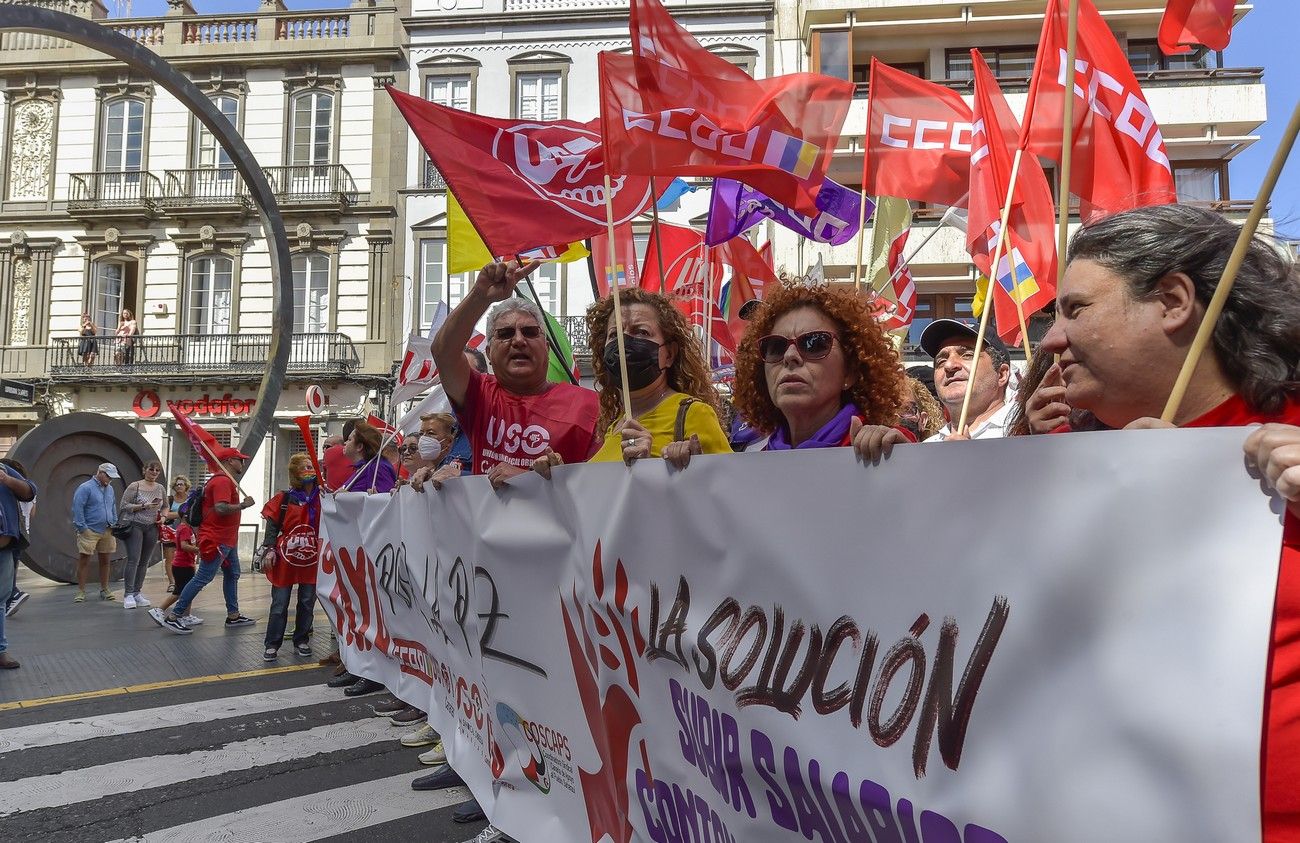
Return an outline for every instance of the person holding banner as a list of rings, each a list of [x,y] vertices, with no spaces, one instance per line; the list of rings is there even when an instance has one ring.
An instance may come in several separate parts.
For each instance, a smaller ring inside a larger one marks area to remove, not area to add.
[[[788,282],[768,296],[756,314],[737,350],[734,401],[739,414],[767,436],[746,450],[779,450],[853,446],[860,456],[873,461],[889,453],[894,444],[916,441],[912,434],[896,426],[908,390],[892,346],[868,311],[866,299],[851,290]]]
[[[1216,213],[1191,206],[1163,205],[1129,210],[1084,227],[1071,240],[1066,271],[1058,292],[1058,317],[1040,345],[1043,352],[1059,355],[1065,404],[1090,411],[1109,428],[1197,427],[1262,425],[1243,438],[1245,455],[1260,470],[1265,484],[1288,501],[1275,605],[1261,757],[1263,836],[1266,843],[1300,840],[1300,676],[1300,272],[1282,248],[1257,235],[1248,242],[1240,268],[1181,401],[1172,410],[1164,407],[1242,230]]]
[[[683,315],[666,295],[631,287],[621,293],[624,340],[633,419],[624,419],[613,299],[611,295],[590,306],[587,315],[592,361],[597,380],[604,386],[599,395],[600,413],[599,428],[605,431],[603,444],[590,461],[623,461],[630,464],[637,459],[663,456],[678,465],[691,454],[732,452],[717,417],[717,391],[713,388],[701,346]],[[562,463],[561,457],[550,449],[534,462],[534,469],[549,477],[551,467]]]
[[[548,350],[544,317],[535,302],[512,297],[517,284],[539,265],[497,261],[483,267],[470,291],[449,316],[431,345],[444,390],[471,441],[473,474],[485,474],[496,489],[531,467],[533,460],[550,448],[568,462],[583,462],[595,451],[598,404],[596,393],[571,384],[547,382]],[[486,352],[494,374],[483,374],[472,369],[463,351],[470,341],[476,323],[493,303],[498,303],[488,315]]]
[[[397,472],[391,461],[381,454],[382,439],[378,430],[365,421],[359,421],[354,424],[350,433],[343,444],[343,454],[354,465],[351,475],[338,491],[364,491],[370,493],[387,493],[393,489],[397,480]]]
[[[926,326],[920,338],[920,347],[933,358],[935,383],[939,401],[944,405],[951,420],[925,442],[940,442],[952,439],[983,439],[1003,437],[1011,407],[1005,401],[1011,371],[1009,350],[994,333],[986,333],[978,365],[973,362],[977,331],[971,326],[954,319],[936,319]],[[971,394],[966,431],[959,434],[954,428],[961,415],[962,407],[972,374],[975,382],[969,386]]]
[[[273,547],[270,558],[274,561],[263,570],[271,586],[271,601],[264,645],[264,660],[271,661],[276,658],[285,633],[291,592],[298,587],[293,642],[298,657],[311,657],[310,641],[316,592],[317,567],[320,553],[319,531],[320,505],[318,482],[309,454],[299,453],[290,458],[287,469],[290,487],[272,497],[263,508],[262,515],[267,525],[264,543]]]

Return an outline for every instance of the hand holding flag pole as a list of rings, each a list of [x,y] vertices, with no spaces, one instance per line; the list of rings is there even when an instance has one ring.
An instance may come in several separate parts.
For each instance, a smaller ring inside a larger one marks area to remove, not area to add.
[[[1269,200],[1300,131],[1300,102],[1297,102],[1289,122],[1283,133],[1279,146],[1261,183],[1259,192],[1231,253],[1176,380],[1161,417],[1162,421],[1173,423],[1193,374],[1205,349],[1211,340],[1214,329],[1260,222],[1266,210]]]

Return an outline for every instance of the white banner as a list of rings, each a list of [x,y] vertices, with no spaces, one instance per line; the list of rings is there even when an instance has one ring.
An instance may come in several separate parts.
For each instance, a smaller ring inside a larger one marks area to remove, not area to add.
[[[498,494],[479,476],[449,483],[439,493],[345,494],[327,502],[319,594],[332,605],[347,666],[429,712],[452,761],[496,825],[522,841],[897,841],[1238,841],[1258,838],[1261,708],[1281,531],[1277,510],[1242,466],[1243,429],[1078,434],[899,448],[882,465],[862,466],[847,449],[697,458],[681,473],[656,462],[561,467],[551,482],[526,474]]]

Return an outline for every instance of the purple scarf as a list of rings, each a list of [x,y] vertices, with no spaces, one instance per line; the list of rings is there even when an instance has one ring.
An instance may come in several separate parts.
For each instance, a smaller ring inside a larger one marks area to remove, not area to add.
[[[842,447],[848,434],[852,419],[859,414],[858,408],[852,403],[848,403],[827,423],[811,437],[794,447],[790,443],[788,425],[782,425],[771,436],[764,450],[780,450],[833,447]]]

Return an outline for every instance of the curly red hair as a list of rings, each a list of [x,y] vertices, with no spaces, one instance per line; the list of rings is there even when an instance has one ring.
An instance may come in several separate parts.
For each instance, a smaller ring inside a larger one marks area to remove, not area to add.
[[[855,383],[841,395],[842,402],[853,402],[863,414],[868,424],[895,425],[908,392],[897,354],[869,311],[866,298],[846,288],[792,284],[778,288],[768,296],[749,325],[737,351],[734,404],[745,419],[757,429],[770,435],[786,421],[768,393],[764,363],[758,352],[758,339],[771,333],[773,324],[785,313],[804,307],[814,308],[838,325],[846,371],[857,375]]]

